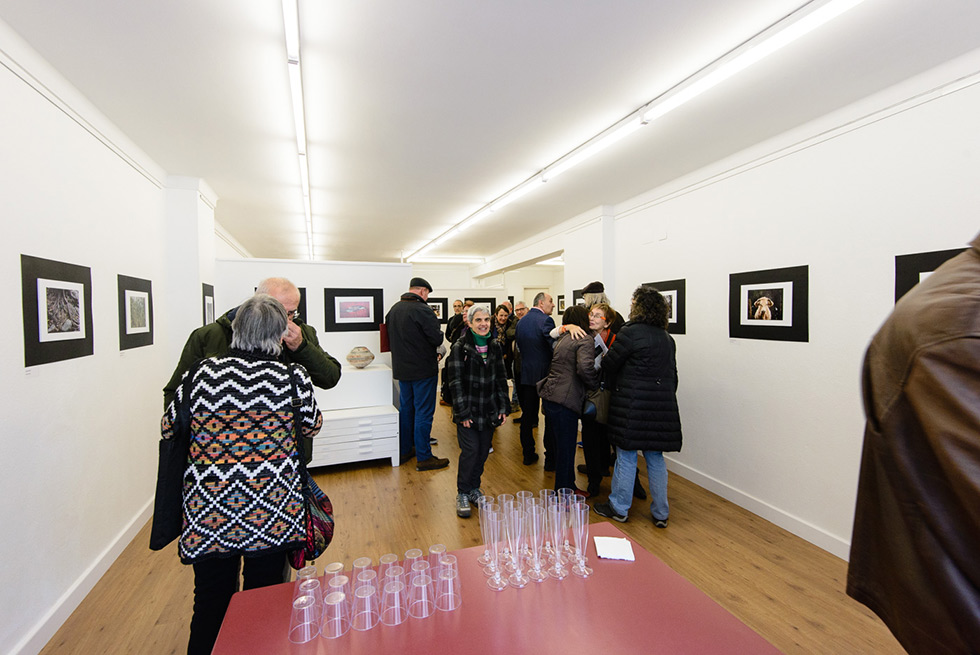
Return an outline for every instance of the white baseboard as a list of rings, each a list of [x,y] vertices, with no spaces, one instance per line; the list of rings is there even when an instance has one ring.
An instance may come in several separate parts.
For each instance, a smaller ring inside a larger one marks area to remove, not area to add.
[[[850,543],[782,510],[728,485],[712,477],[673,459],[665,457],[669,469],[688,480],[736,504],[846,561],[849,557]]]
[[[11,655],[35,655],[40,652],[93,588],[126,547],[130,544],[152,514],[152,496],[142,508],[106,548],[65,592],[49,610],[11,650]]]

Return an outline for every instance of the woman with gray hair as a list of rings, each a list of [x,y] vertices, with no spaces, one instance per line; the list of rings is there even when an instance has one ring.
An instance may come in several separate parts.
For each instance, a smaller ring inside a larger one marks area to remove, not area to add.
[[[467,312],[468,328],[453,345],[444,370],[450,388],[453,410],[453,420],[457,427],[457,435],[461,452],[458,466],[456,512],[459,517],[468,518],[471,514],[471,506],[481,495],[481,479],[495,427],[504,423],[510,408],[507,379],[501,343],[491,337],[491,317],[485,306],[473,305]]]
[[[285,582],[287,553],[305,545],[305,516],[302,495],[300,438],[315,436],[322,424],[309,375],[301,365],[277,362],[287,330],[287,314],[281,303],[267,294],[257,294],[238,307],[233,323],[233,338],[227,354],[201,360],[185,373],[162,420],[162,438],[173,438],[180,404],[189,408],[191,438],[183,486],[183,528],[177,545],[181,563],[194,565],[194,607],[187,653],[210,653],[232,594],[237,590],[244,557],[244,590]]]

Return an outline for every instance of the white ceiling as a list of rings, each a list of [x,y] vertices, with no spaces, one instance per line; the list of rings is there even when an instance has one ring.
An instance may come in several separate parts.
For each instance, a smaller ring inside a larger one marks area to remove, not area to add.
[[[799,0],[299,0],[316,259],[397,261],[531,175],[802,5]],[[279,0],[84,0],[0,0],[0,16],[170,174],[203,178],[219,196],[215,218],[257,258],[306,258],[306,238]],[[511,205],[430,254],[487,256],[598,205],[612,205],[877,91],[980,46],[980,3],[975,0],[868,0],[845,15]]]

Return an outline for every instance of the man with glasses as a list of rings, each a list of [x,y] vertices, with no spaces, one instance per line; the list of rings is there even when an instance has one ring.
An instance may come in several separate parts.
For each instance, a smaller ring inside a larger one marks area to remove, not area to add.
[[[281,303],[286,310],[288,319],[287,332],[283,339],[283,348],[279,360],[285,363],[296,363],[302,365],[308,372],[314,385],[326,389],[334,387],[341,377],[341,364],[321,348],[314,327],[304,323],[298,312],[300,293],[296,286],[285,278],[268,278],[260,283],[255,292],[270,295]],[[176,368],[170,380],[164,388],[164,407],[169,406],[183,375],[196,361],[208,357],[224,355],[229,349],[232,338],[232,323],[238,308],[230,310],[211,323],[192,332],[185,345]]]

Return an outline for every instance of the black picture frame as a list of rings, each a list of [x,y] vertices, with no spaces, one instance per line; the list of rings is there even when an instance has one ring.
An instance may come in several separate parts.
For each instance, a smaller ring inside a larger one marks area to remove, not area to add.
[[[670,313],[667,331],[671,334],[686,334],[686,279],[671,280],[643,283],[647,286],[655,288],[667,299],[670,309]]]
[[[556,310],[558,314],[563,314],[566,308],[565,295],[561,294],[562,295],[557,295],[556,306]]]
[[[496,310],[496,297],[468,297],[463,300],[465,301],[473,301],[474,305],[485,305],[489,306],[489,313],[492,318],[495,314]]]
[[[358,332],[379,331],[384,318],[383,313],[383,289],[359,288],[324,288],[324,312],[325,316],[324,331],[329,332]]]
[[[448,311],[449,307],[448,298],[440,297],[434,297],[430,296],[427,300],[427,304],[435,311],[438,319],[441,324],[446,324],[449,318]]]
[[[511,295],[508,295],[507,298],[510,303],[512,310],[512,312],[515,307],[515,296]]]
[[[780,341],[808,342],[808,265],[730,274],[729,317],[729,333],[731,338],[738,338]],[[763,298],[768,299],[768,303],[757,304]]]
[[[896,303],[910,290],[923,279],[922,274],[932,272],[946,261],[965,251],[966,248],[953,249],[900,255],[895,256],[895,299]]]
[[[584,293],[583,289],[573,290],[572,299],[572,304],[579,305],[585,303],[584,298]]]
[[[154,325],[152,287],[152,281],[144,279],[117,274],[118,306],[119,346],[120,351],[135,348],[153,345]]]
[[[214,298],[214,288],[212,284],[202,283],[202,324],[207,325],[215,321],[217,317],[215,309]]]
[[[92,355],[94,351],[91,269],[83,266],[21,254],[22,297],[25,367],[28,367]],[[41,320],[42,309],[46,320]],[[60,325],[56,323],[63,318]]]

